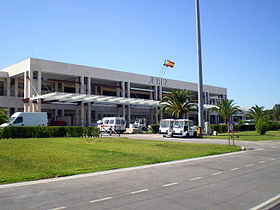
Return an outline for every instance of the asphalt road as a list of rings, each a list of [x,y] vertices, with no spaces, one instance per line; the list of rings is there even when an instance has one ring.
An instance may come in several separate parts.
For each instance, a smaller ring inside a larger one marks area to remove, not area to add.
[[[250,149],[245,151],[224,155],[158,164],[142,167],[137,167],[106,172],[101,172],[84,175],[33,182],[5,185],[0,185],[0,209],[122,209],[224,209],[250,209],[280,194],[280,142],[273,141],[269,142],[237,142]],[[227,141],[221,140],[174,139],[174,141],[220,143],[227,143]],[[161,139],[160,135],[150,135],[149,139]],[[141,138],[142,135],[135,135],[134,138]],[[143,138],[148,138],[147,134]]]

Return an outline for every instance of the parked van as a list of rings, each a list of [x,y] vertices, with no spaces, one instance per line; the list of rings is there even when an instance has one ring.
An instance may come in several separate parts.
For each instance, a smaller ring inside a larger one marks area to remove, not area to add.
[[[113,129],[111,130],[116,131],[122,133],[126,130],[126,121],[124,117],[104,117],[106,118],[102,118],[102,120],[97,122],[98,123],[98,127],[100,130],[101,131],[109,131],[109,129]]]
[[[173,131],[173,127],[174,119],[163,119],[160,121],[160,125],[159,130],[160,134],[163,134],[164,138],[166,134],[167,135],[171,132]]]
[[[15,126],[47,126],[48,121],[46,112],[16,112],[9,118],[9,122],[2,124],[0,127]]]
[[[197,128],[193,125],[193,121],[188,119],[175,119],[173,125],[173,130],[172,134],[173,136],[188,137],[197,137]]]

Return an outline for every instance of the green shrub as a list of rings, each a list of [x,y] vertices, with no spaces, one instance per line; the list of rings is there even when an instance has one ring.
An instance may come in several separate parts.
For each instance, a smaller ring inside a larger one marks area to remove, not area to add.
[[[254,131],[255,129],[255,125],[253,124],[248,125],[242,124],[237,124],[235,125],[234,126],[234,131]],[[217,131],[219,133],[226,133],[228,130],[227,125],[211,125],[212,132],[213,131]]]
[[[2,129],[0,129],[0,138],[38,138],[59,137],[74,137],[93,136],[95,137],[99,136],[99,129],[96,127],[92,127],[70,126],[23,126],[15,127],[17,126],[13,126],[9,127],[6,127]]]
[[[159,126],[160,128],[159,124],[151,124],[149,127],[151,132],[154,133],[159,133]]]
[[[269,127],[269,122],[268,120],[264,118],[260,118],[260,120],[259,118],[256,124],[256,131],[259,135],[263,135],[268,131]]]

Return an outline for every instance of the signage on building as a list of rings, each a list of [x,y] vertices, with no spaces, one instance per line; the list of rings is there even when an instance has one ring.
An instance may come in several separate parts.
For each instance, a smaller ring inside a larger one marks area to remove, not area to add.
[[[150,82],[149,83],[153,85],[164,86],[168,85],[167,84],[167,79],[163,78],[155,77],[150,77]]]

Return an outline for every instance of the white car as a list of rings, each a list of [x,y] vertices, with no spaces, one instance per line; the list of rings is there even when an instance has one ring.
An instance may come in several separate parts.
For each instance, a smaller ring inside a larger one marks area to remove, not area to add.
[[[173,124],[173,127],[172,136],[189,137],[197,137],[198,133],[197,132],[197,128],[193,125],[193,121],[188,119],[176,119]]]

